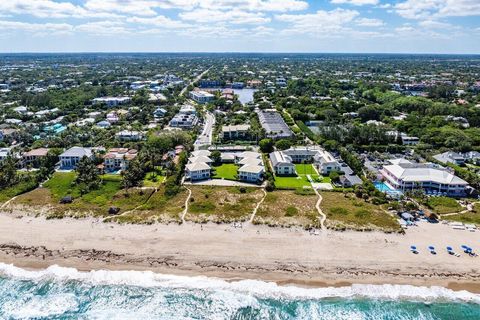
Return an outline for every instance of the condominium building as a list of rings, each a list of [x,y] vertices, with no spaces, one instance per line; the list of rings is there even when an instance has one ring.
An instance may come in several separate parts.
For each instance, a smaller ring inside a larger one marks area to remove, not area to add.
[[[389,165],[384,166],[380,172],[387,183],[397,190],[403,191],[419,189],[423,189],[427,192],[437,192],[444,193],[450,196],[463,196],[468,183],[445,168],[431,163],[413,163],[407,160],[400,159],[391,160]]]
[[[275,110],[270,109],[264,110],[256,109],[257,114],[261,125],[265,131],[268,138],[276,139],[289,138],[293,136],[293,133],[285,122],[280,114]]]

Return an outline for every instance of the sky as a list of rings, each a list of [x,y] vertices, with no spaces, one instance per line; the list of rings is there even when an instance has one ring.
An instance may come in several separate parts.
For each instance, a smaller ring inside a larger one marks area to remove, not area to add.
[[[328,53],[332,52],[353,53],[457,53],[480,54],[480,0],[0,0],[0,52],[309,52]]]

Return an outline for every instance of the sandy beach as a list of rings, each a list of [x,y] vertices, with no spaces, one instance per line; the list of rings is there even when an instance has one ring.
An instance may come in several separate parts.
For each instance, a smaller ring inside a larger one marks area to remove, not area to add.
[[[0,262],[13,264],[25,268],[45,268],[54,264],[66,267],[73,267],[83,271],[95,269],[126,270],[149,270],[161,273],[183,275],[204,275],[232,280],[243,279],[259,279],[287,285],[292,284],[306,286],[340,286],[354,283],[367,284],[409,284],[423,286],[443,286],[456,290],[465,289],[472,292],[480,293],[480,257],[474,258],[460,252],[460,245],[467,244],[478,250],[480,242],[480,232],[470,232],[452,229],[446,225],[421,222],[419,226],[409,229],[405,235],[394,234],[326,231],[317,236],[300,229],[286,229],[247,225],[242,228],[234,228],[228,225],[200,225],[196,224],[172,225],[123,225],[103,223],[93,219],[79,220],[70,219],[52,220],[4,213],[0,215]],[[446,253],[445,246],[451,246],[462,255],[457,258]],[[431,255],[426,248],[433,244],[437,249],[438,255]],[[420,252],[417,256],[409,251],[410,245],[416,245]]]

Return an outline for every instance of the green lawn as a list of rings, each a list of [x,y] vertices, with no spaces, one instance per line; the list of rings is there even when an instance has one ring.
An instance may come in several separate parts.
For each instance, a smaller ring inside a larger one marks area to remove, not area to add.
[[[42,199],[46,204],[55,205],[58,209],[59,218],[65,210],[71,210],[79,212],[91,212],[96,215],[106,215],[109,208],[113,206],[118,207],[123,211],[130,210],[144,203],[149,198],[152,191],[150,190],[145,191],[132,189],[127,192],[121,189],[121,176],[117,175],[101,175],[102,183],[99,189],[90,192],[81,196],[80,190],[74,181],[76,176],[75,172],[62,173],[56,172],[49,181],[44,184],[44,188],[49,191],[49,196]],[[34,191],[38,191],[25,195],[20,201],[31,204],[43,204],[39,201],[34,199],[39,199],[42,191],[38,189]],[[68,195],[74,196],[74,202],[71,204],[58,206],[59,200]]]
[[[54,199],[58,201],[62,198],[68,195],[75,197],[80,196],[80,190],[75,186],[74,181],[76,176],[76,172],[68,172],[62,173],[58,172],[53,175],[51,179],[47,181],[44,185],[45,188],[49,189]]]
[[[478,226],[480,226],[480,205],[476,204],[474,207],[474,211],[455,215],[441,217],[443,219],[451,221],[456,221],[468,224],[474,224]]]
[[[165,181],[166,177],[165,178],[165,173],[158,169],[156,169],[155,172],[148,172],[145,177],[143,181],[143,186],[148,187],[157,187],[157,188]]]
[[[298,175],[318,175],[316,170],[315,169],[312,164],[295,164],[295,168]]]
[[[437,214],[442,214],[459,212],[463,210],[462,208],[455,199],[450,198],[446,197],[430,197],[427,202],[427,206],[431,209]]]
[[[238,166],[234,164],[222,164],[222,165],[215,167],[214,166],[215,174],[212,178],[217,179],[236,180],[236,176],[238,173]]]
[[[392,216],[385,212],[381,206],[375,205],[357,197],[353,194],[345,194],[337,192],[321,192],[323,199],[321,205],[322,210],[327,216],[326,225],[330,228],[335,229],[374,230],[379,230],[387,232],[400,232],[402,230],[395,217]]]
[[[311,187],[311,183],[308,181],[307,177],[303,175],[304,176],[292,177],[288,177],[276,176],[275,179],[275,184],[278,189],[290,189],[292,190],[307,187]]]
[[[25,193],[34,189],[38,186],[34,178],[30,180],[26,180],[19,183],[6,189],[0,190],[0,203],[1,203],[5,202],[18,195]]]
[[[306,175],[310,175],[314,182],[320,183],[322,182],[329,183],[331,182],[330,178],[326,177],[319,176],[314,168],[312,164],[295,164],[295,166],[298,176],[291,177],[277,176],[275,178],[275,184],[278,189],[288,189],[292,190],[307,187],[311,187],[311,184],[308,179]]]

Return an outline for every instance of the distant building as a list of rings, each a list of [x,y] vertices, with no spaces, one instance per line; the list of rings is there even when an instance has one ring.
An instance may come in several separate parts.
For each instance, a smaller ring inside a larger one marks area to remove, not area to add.
[[[396,131],[390,131],[386,133],[395,139],[395,141],[399,141],[397,140],[400,139],[403,145],[415,145],[419,144],[420,140],[419,138],[414,136],[410,136],[405,133]]]
[[[243,89],[245,85],[243,82],[233,82],[232,84],[232,88],[235,89]]]
[[[218,80],[200,80],[199,85],[202,88],[213,88],[222,86],[222,82]]]
[[[155,120],[159,120],[164,118],[168,111],[163,108],[158,107],[153,113]]]
[[[138,151],[134,149],[120,148],[111,148],[108,152],[104,157],[104,167],[106,172],[111,172],[122,171],[127,169],[130,162],[137,157]]]
[[[103,121],[101,121],[96,124],[97,127],[104,129],[110,128],[112,126],[111,123],[105,120]]]
[[[27,152],[22,155],[23,163],[24,166],[30,166],[36,168],[40,166],[42,159],[46,158],[48,154],[49,150],[48,148],[37,148],[39,149],[34,149]]]
[[[215,99],[215,95],[212,94],[205,91],[191,91],[190,94],[190,98],[197,102],[198,103],[202,104],[210,102],[214,100]]]
[[[0,162],[4,161],[4,160],[10,156],[13,156],[12,149],[10,148],[0,148]]]
[[[116,138],[121,141],[139,141],[143,139],[144,138],[144,134],[142,132],[136,131],[124,130],[122,131],[121,131],[116,134]]]
[[[249,136],[250,125],[232,125],[230,126],[223,126],[222,129],[222,134],[223,140],[244,140],[250,137]]]
[[[107,105],[109,107],[115,107],[120,105],[129,103],[132,99],[129,97],[123,96],[125,97],[108,97],[96,98],[92,101],[94,105],[103,104]]]
[[[176,128],[187,129],[191,129],[197,125],[199,121],[195,107],[194,107],[190,105],[183,105],[180,110],[172,119],[169,123],[170,127]]]
[[[280,77],[276,79],[275,84],[278,86],[282,87],[286,87],[287,85],[287,80],[284,78]]]
[[[93,148],[73,147],[63,153],[59,156],[60,160],[60,169],[65,170],[71,170],[75,169],[78,163],[83,157],[87,157],[93,160],[94,156]]]
[[[480,163],[480,153],[475,151],[464,153],[460,153],[449,151],[450,152],[445,152],[441,154],[434,155],[433,158],[434,158],[438,161],[443,164],[447,164],[450,163],[461,166],[466,164],[464,163],[469,162],[476,164]]]

